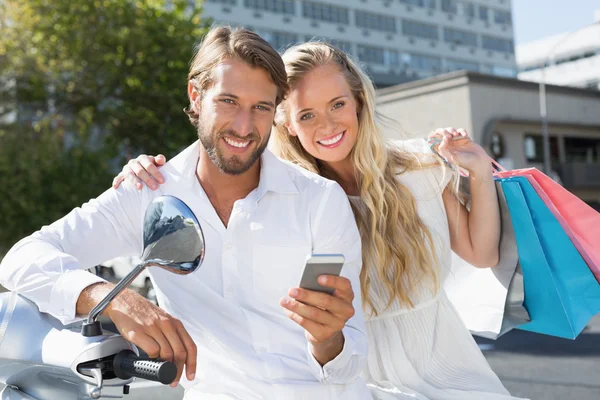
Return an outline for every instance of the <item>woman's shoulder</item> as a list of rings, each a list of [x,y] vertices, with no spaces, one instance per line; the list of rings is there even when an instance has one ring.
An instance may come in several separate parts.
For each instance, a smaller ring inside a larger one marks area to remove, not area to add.
[[[397,170],[397,178],[399,182],[411,189],[420,193],[434,191],[438,192],[445,187],[451,180],[453,173],[431,150],[429,145],[425,139],[411,139],[409,140],[397,140],[389,142],[388,148],[391,153],[390,160],[399,164]]]
[[[430,156],[433,154],[430,149],[426,139],[422,138],[415,138],[411,139],[392,139],[387,141],[388,148],[392,151],[396,151],[410,153],[424,156],[428,155]]]
[[[429,145],[424,138],[415,138],[413,139],[393,139],[387,140],[387,147],[389,152],[395,153],[406,154],[410,154],[416,157],[427,159],[433,159],[433,153],[429,147]]]

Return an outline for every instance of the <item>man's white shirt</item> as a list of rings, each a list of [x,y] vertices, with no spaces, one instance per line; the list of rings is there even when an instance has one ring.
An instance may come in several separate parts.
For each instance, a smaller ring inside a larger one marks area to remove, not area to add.
[[[35,301],[41,311],[51,314],[66,324],[77,320],[75,313],[77,299],[84,288],[102,279],[84,270],[116,257],[142,254],[142,223],[146,208],[153,199],[164,194],[176,196],[185,202],[197,216],[205,236],[206,250],[203,265],[191,275],[180,276],[155,267],[149,269],[160,306],[182,321],[198,347],[197,372],[194,381],[187,381],[183,375],[181,383],[187,389],[185,399],[364,399],[370,397],[359,375],[366,362],[367,342],[361,305],[360,287],[361,251],[360,238],[347,197],[337,184],[278,159],[267,150],[261,158],[260,184],[247,197],[235,202],[227,228],[221,221],[195,175],[200,145],[197,141],[160,169],[167,182],[154,191],[145,187],[141,192],[125,183],[117,190],[111,189],[59,220],[17,243],[5,257],[0,267],[0,284]],[[279,303],[290,287],[297,287],[309,254],[343,254],[346,260],[341,274],[351,280],[355,295],[354,305],[356,313],[343,330],[345,341],[343,352],[322,368],[313,357],[302,328],[288,318]]]

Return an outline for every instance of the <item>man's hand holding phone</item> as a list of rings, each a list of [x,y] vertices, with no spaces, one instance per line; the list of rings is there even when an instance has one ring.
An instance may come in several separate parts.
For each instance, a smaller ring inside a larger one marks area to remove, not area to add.
[[[344,344],[344,337],[342,331],[347,321],[354,316],[355,310],[353,306],[354,292],[350,282],[347,278],[338,276],[341,269],[341,264],[336,272],[324,267],[324,270],[337,275],[323,274],[315,274],[320,268],[311,268],[310,260],[307,264],[305,274],[299,287],[289,289],[288,293],[289,297],[284,297],[280,301],[281,306],[285,308],[288,317],[304,328],[306,337],[312,347],[312,352],[316,360],[322,365],[332,360],[342,351]],[[310,290],[305,287],[315,287],[315,283],[326,288],[322,291]],[[307,282],[306,277],[310,280],[313,276],[317,282]],[[328,291],[333,294],[326,293]]]

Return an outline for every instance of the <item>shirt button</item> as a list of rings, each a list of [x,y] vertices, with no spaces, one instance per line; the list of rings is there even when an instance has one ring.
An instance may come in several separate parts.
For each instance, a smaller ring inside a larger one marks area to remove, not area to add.
[[[226,244],[226,249],[229,250],[233,248],[233,245],[231,243],[227,243],[229,244]]]

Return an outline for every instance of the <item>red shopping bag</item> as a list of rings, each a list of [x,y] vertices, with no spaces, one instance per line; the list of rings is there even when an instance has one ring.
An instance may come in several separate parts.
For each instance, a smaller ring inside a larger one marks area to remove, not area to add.
[[[495,175],[499,177],[522,176],[527,178],[538,194],[560,223],[562,227],[600,284],[600,213],[595,210],[542,172],[534,168],[507,171],[495,162],[494,163],[499,170]]]

